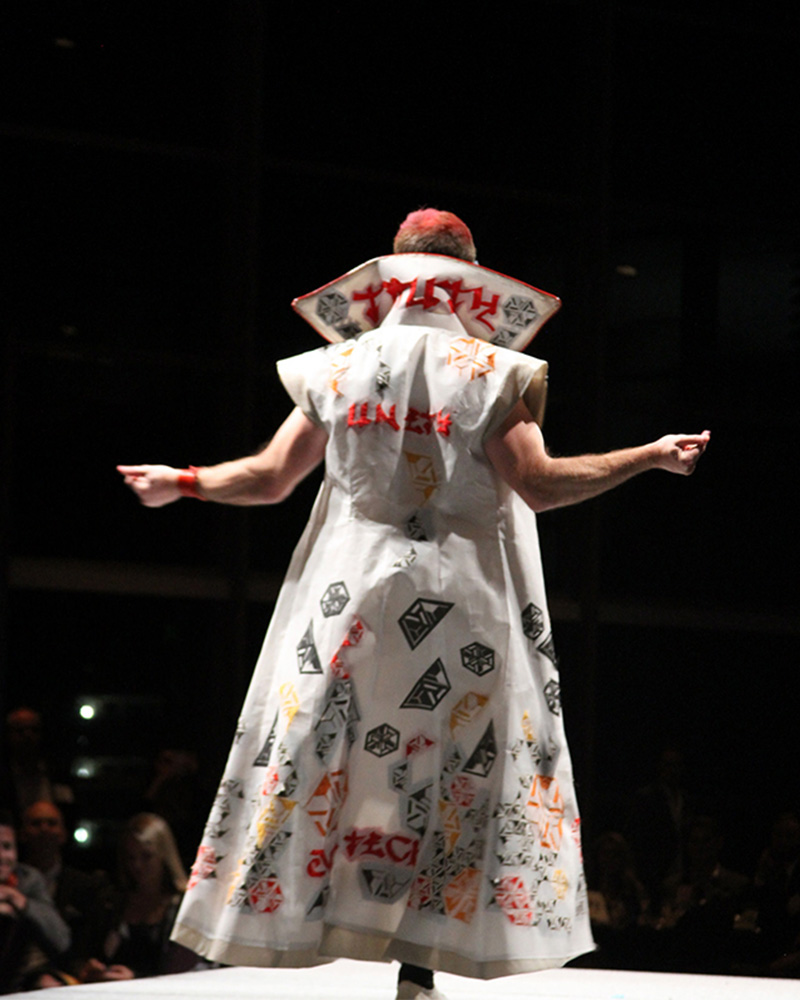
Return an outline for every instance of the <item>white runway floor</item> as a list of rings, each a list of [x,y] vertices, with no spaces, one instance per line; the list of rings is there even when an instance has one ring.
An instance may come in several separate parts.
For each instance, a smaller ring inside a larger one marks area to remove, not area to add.
[[[23,995],[41,1000],[134,1000],[138,998],[184,998],[188,1000],[394,1000],[397,966],[339,960],[329,965],[299,970],[232,968],[107,984],[75,986]],[[572,969],[563,969],[509,977],[483,982],[441,973],[436,976],[437,987],[451,1000],[488,1000],[498,998],[541,1000],[790,1000],[800,1000],[800,983],[796,980],[765,979]]]

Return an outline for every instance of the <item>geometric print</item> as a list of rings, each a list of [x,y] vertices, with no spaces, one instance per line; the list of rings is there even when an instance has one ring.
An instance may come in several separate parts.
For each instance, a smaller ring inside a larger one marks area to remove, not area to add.
[[[330,617],[340,614],[350,599],[350,596],[344,581],[339,581],[328,586],[320,601],[322,612],[325,617]]]
[[[419,835],[423,837],[427,829],[431,808],[431,797],[432,781],[424,785],[410,794],[406,801],[406,813],[405,820],[407,827]]]
[[[450,690],[451,686],[444,667],[439,658],[423,673],[401,704],[399,708],[412,708],[432,711],[442,700]]]
[[[493,766],[498,753],[498,749],[494,732],[493,721],[490,721],[488,726],[472,755],[462,770],[467,773],[482,777],[487,777]]]
[[[467,669],[481,677],[495,668],[494,659],[494,650],[478,642],[474,642],[461,648],[461,653],[462,665]]]
[[[427,598],[417,598],[401,616],[398,623],[411,649],[415,649],[430,633],[449,611],[453,607],[453,603]]]
[[[382,757],[398,749],[400,733],[386,722],[367,733],[364,746],[364,749],[378,757]]]
[[[210,813],[204,833],[204,837],[216,839],[223,838],[228,832],[227,820],[233,809],[232,799],[244,799],[241,779],[226,779],[221,782]]]
[[[557,779],[547,776],[537,775],[532,783],[526,807],[527,816],[534,823],[538,830],[538,838],[542,848],[559,852],[563,834],[564,811],[565,807]]]
[[[508,324],[519,329],[523,329],[538,318],[538,312],[532,299],[522,296],[512,295],[501,305]]]
[[[313,632],[313,621],[310,621],[308,626],[303,636],[297,646],[297,653],[299,672],[305,674],[317,673],[322,673],[322,668],[314,641]]]
[[[323,837],[327,837],[331,831],[336,829],[339,812],[347,796],[347,772],[339,770],[323,776],[305,807],[306,811]]]
[[[408,887],[413,877],[413,873],[405,869],[387,866],[376,866],[372,867],[360,866],[359,873],[367,897],[383,902],[392,903],[402,895]]]
[[[529,603],[522,613],[522,623],[523,631],[527,637],[534,641],[541,635],[544,629],[544,614],[535,604]]]
[[[335,327],[347,319],[349,312],[349,299],[336,290],[321,295],[317,305],[317,315],[328,325]]]
[[[272,747],[275,739],[278,716],[277,713],[264,745],[260,752],[253,762],[253,766],[265,766],[269,764]]]
[[[555,650],[552,633],[550,633],[544,641],[537,646],[537,650],[541,652],[550,659],[553,664],[557,666],[557,656]]]
[[[483,376],[494,370],[496,353],[492,346],[480,339],[463,337],[457,338],[450,342],[447,364],[452,365],[458,370],[459,374],[468,374],[470,380]]]
[[[548,709],[555,715],[559,715],[561,710],[561,700],[560,685],[557,680],[551,679],[545,686],[543,690]]]
[[[327,763],[340,733],[345,730],[348,744],[352,745],[355,739],[355,724],[361,717],[355,697],[352,681],[348,679],[336,679],[328,689],[322,711],[314,728],[316,733],[315,752],[321,762]]]
[[[510,921],[514,924],[522,926],[531,926],[534,922],[534,910],[533,903],[523,880],[520,876],[505,876],[494,880],[495,900]]]
[[[268,844],[254,847],[245,858],[234,877],[229,905],[237,908],[264,913],[273,913],[279,908],[283,900],[283,894],[278,878],[277,862],[288,842],[290,834],[282,830]],[[241,873],[243,868],[245,872],[243,879]]]
[[[433,461],[431,457],[407,450],[404,454],[409,467],[408,471],[413,484],[421,493],[426,503],[438,487],[439,481]]]
[[[456,729],[470,724],[480,713],[489,700],[488,696],[473,692],[467,692],[459,701],[451,711],[449,725],[451,733],[455,738]]]

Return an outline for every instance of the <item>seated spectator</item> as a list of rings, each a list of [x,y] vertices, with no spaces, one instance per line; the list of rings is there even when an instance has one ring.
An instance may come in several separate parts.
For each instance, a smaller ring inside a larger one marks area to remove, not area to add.
[[[88,982],[137,978],[187,970],[197,963],[196,956],[168,940],[186,880],[170,828],[161,817],[150,813],[140,813],[128,822],[120,843],[119,857],[120,887],[111,928],[106,936],[101,956],[91,959],[84,972],[84,980]]]
[[[596,964],[609,968],[637,968],[641,959],[641,937],[639,930],[646,922],[648,903],[646,893],[636,873],[632,852],[625,838],[617,832],[606,832],[595,841],[587,861],[589,907],[593,933],[599,948]]]
[[[730,973],[733,959],[734,924],[750,886],[750,880],[745,876],[723,867],[720,861],[723,839],[714,820],[706,816],[698,816],[691,820],[685,830],[681,871],[665,880],[658,928],[665,932],[664,953],[670,971],[709,974]]]
[[[750,974],[800,977],[800,817],[795,811],[788,811],[779,816],[772,826],[769,842],[759,860],[754,878],[760,936],[761,952],[758,968],[747,970]]]
[[[0,811],[0,993],[7,993],[30,987],[50,971],[56,972],[58,960],[66,951],[70,943],[69,929],[50,899],[42,875],[34,868],[18,863],[16,836],[11,813]],[[57,975],[53,982],[62,980]]]
[[[100,953],[112,903],[110,882],[103,871],[88,873],[64,863],[62,852],[68,837],[63,817],[57,805],[43,800],[30,806],[24,811],[20,837],[24,860],[42,874],[50,897],[70,929],[72,942],[68,955],[61,961],[62,968],[72,975],[78,975],[89,959]]]
[[[664,880],[679,871],[682,828],[693,813],[692,798],[683,781],[683,752],[676,746],[664,746],[659,754],[654,780],[635,793],[624,830],[634,856],[639,874],[652,906],[657,911],[660,906],[660,893]]]

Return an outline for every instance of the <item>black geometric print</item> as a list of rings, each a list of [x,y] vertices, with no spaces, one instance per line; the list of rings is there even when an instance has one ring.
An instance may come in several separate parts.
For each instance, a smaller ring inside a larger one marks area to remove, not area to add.
[[[490,772],[497,756],[497,746],[492,720],[488,726],[472,755],[462,770],[467,773],[486,778]]]
[[[541,635],[544,629],[544,614],[535,604],[529,603],[522,613],[522,626],[524,634],[529,638],[534,641]]]
[[[555,715],[560,715],[561,707],[561,694],[559,682],[553,679],[546,684],[543,690],[548,709]]]
[[[431,796],[432,782],[428,783],[412,792],[408,797],[406,804],[406,826],[422,837],[427,829],[431,808]]]
[[[313,621],[310,621],[307,629],[297,646],[297,654],[299,671],[303,674],[315,674],[322,673],[322,667],[317,652],[313,636]]]
[[[416,541],[428,541],[429,537],[419,512],[415,512],[405,521],[404,532],[409,539]]]
[[[257,757],[253,762],[253,766],[265,766],[269,764],[271,752],[275,737],[278,718],[277,712],[271,728],[264,745]]]
[[[366,735],[364,749],[378,757],[382,757],[397,750],[399,743],[400,733],[386,722],[369,731]]]
[[[403,792],[407,789],[409,778],[409,765],[408,761],[401,761],[390,768],[389,774],[391,787],[396,791]]]
[[[321,918],[327,903],[330,891],[330,885],[324,885],[313,899],[306,912],[306,919],[312,920]]]
[[[541,652],[550,659],[553,664],[557,665],[557,656],[555,650],[552,633],[550,633],[545,640],[537,646],[537,650]]]
[[[381,866],[370,867],[362,866],[360,872],[362,883],[368,894],[373,898],[383,902],[394,902],[408,887],[414,874],[407,870]]]
[[[482,676],[494,669],[495,665],[494,660],[494,651],[490,648],[478,642],[474,642],[460,649],[461,654],[462,664],[465,668],[480,676]]]
[[[450,690],[451,686],[442,661],[438,658],[424,673],[415,684],[399,708],[411,708],[431,711],[438,705]]]
[[[411,649],[415,649],[430,633],[446,615],[453,606],[453,603],[431,599],[418,598],[402,615],[398,623]]]

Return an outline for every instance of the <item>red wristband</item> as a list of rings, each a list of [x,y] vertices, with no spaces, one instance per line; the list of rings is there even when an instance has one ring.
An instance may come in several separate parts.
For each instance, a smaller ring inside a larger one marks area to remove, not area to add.
[[[205,501],[207,498],[200,494],[197,476],[198,467],[190,466],[188,468],[179,470],[178,483],[178,489],[182,496]]]

